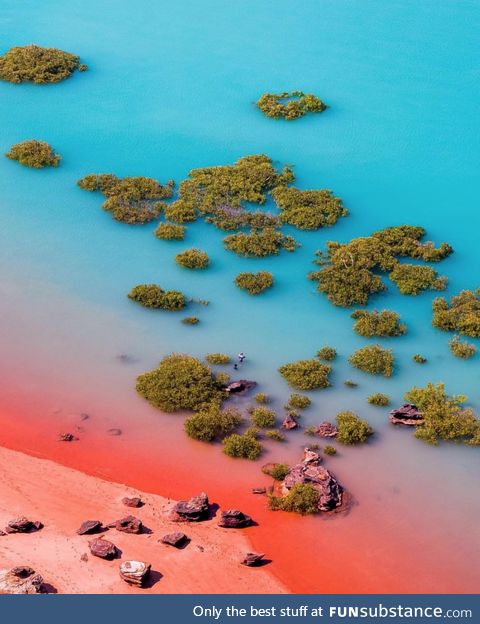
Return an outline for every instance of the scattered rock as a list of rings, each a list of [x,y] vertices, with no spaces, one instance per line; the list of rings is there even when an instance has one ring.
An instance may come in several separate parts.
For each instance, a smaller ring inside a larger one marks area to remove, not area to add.
[[[245,556],[241,562],[241,564],[250,567],[261,566],[264,561],[264,554],[248,552]]]
[[[319,454],[307,448],[304,450],[304,458],[302,462],[291,468],[281,485],[281,493],[285,496],[294,485],[301,483],[307,483],[313,486],[317,491],[319,495],[319,501],[318,505],[319,511],[330,511],[340,506],[342,502],[343,489],[333,475],[325,468],[321,464],[321,458]]]
[[[103,529],[102,522],[95,520],[88,520],[83,522],[77,531],[77,535],[93,534],[98,532]]]
[[[122,502],[125,506],[130,507],[137,508],[143,506],[143,501],[138,497],[134,497],[128,498],[130,497],[123,497]]]
[[[315,433],[321,437],[332,438],[337,436],[338,432],[338,428],[333,424],[329,422],[325,421],[318,425]]]
[[[28,533],[37,531],[43,528],[43,524],[38,521],[32,521],[25,517],[20,517],[10,521],[5,529],[5,533],[9,534],[14,533]]]
[[[256,488],[252,488],[252,493],[255,494],[265,494],[266,492],[266,488],[264,487],[254,487]]]
[[[294,429],[298,427],[298,424],[291,414],[288,414],[283,421],[282,426],[283,429],[289,430]]]
[[[416,405],[407,403],[398,408],[390,411],[389,419],[392,424],[401,424],[409,426],[417,426],[424,423],[424,419],[422,413],[418,409]]]
[[[25,566],[13,567],[11,570],[0,570],[0,594],[31,594],[42,593],[42,589],[43,579],[41,575],[36,573],[32,568]]]
[[[122,435],[122,430],[119,428],[111,428],[107,430],[107,434],[113,436],[118,436]]]
[[[232,382],[226,386],[225,391],[231,394],[245,394],[249,392],[252,388],[256,387],[257,383],[258,382],[246,380],[241,380]]]
[[[88,557],[87,553],[83,553],[80,558],[81,561],[86,562],[88,561]]]
[[[161,540],[162,543],[167,544],[173,546],[177,548],[181,548],[187,544],[190,540],[186,534],[181,532],[173,532],[175,533],[168,534],[162,537]]]
[[[122,532],[134,534],[138,534],[142,533],[143,527],[141,520],[133,516],[129,515],[108,525],[109,528],[114,528],[119,531]]]
[[[172,520],[177,521],[201,521],[209,518],[209,501],[206,493],[203,492],[198,495],[193,497],[187,501],[178,501],[174,508],[172,515]]]
[[[117,549],[115,545],[111,542],[101,537],[102,538],[96,538],[88,542],[91,554],[98,557],[105,559],[110,560],[116,557],[117,553]]]
[[[121,563],[119,569],[120,577],[129,584],[139,587],[143,587],[150,573],[151,564],[145,562],[130,560]]]
[[[59,440],[62,441],[66,442],[70,442],[78,440],[77,436],[76,438],[72,433],[63,433],[59,434]]]
[[[252,520],[249,516],[238,510],[227,510],[221,512],[221,517],[219,521],[218,526],[225,528],[244,528],[249,526],[252,524]]]
[[[84,421],[90,418],[89,414],[85,413],[81,413],[80,416],[80,420],[83,421]]]

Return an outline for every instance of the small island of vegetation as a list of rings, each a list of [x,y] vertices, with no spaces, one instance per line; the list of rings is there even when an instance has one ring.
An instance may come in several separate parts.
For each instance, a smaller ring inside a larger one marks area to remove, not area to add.
[[[367,399],[368,403],[374,405],[384,407],[389,405],[390,401],[390,399],[388,395],[381,393],[377,393],[370,395]]]
[[[398,264],[389,275],[390,279],[395,283],[402,294],[407,295],[418,295],[421,291],[429,289],[438,290],[445,290],[447,283],[447,277],[439,277],[437,272],[429,266],[416,265],[412,264]]]
[[[210,263],[210,259],[206,252],[198,249],[192,248],[179,253],[175,256],[175,260],[177,264],[185,268],[192,269],[204,269],[208,267]]]
[[[263,229],[254,229],[249,232],[239,232],[225,237],[223,241],[225,249],[232,251],[239,255],[247,257],[262,257],[276,255],[283,249],[292,253],[299,245],[292,236],[286,235],[280,231],[272,228],[265,228]]]
[[[472,337],[480,337],[480,288],[475,291],[469,290],[462,290],[459,295],[452,296],[449,301],[443,297],[436,298],[433,302],[433,326],[444,331],[454,331],[460,334]]]
[[[428,359],[420,354],[414,354],[412,357],[412,359],[415,363],[422,364],[426,363]]]
[[[274,282],[272,273],[265,271],[260,271],[256,273],[248,272],[243,272],[237,275],[235,279],[235,284],[241,289],[246,290],[249,294],[254,295],[260,294],[267,289],[272,287]]]
[[[231,457],[255,460],[259,457],[262,452],[263,448],[262,444],[252,435],[247,432],[243,434],[238,434],[234,433],[223,439],[223,449],[225,454]]]
[[[469,342],[460,340],[459,336],[454,336],[454,338],[449,341],[449,346],[450,350],[454,356],[463,359],[470,359],[476,354],[477,350],[476,346]]]
[[[251,419],[253,426],[259,429],[267,429],[275,426],[276,422],[276,415],[275,411],[271,409],[266,407],[260,406],[261,407],[256,407],[251,410]]]
[[[353,327],[356,333],[364,337],[389,337],[400,336],[406,333],[406,326],[400,323],[400,317],[396,312],[388,310],[383,310],[379,312],[375,310],[371,312],[364,310],[357,310],[351,316],[355,321]]]
[[[285,407],[288,411],[292,410],[300,409],[304,409],[308,408],[311,404],[311,399],[307,396],[296,393],[292,393],[289,398],[287,405]]]
[[[181,310],[185,307],[186,303],[184,294],[179,291],[166,291],[156,284],[143,284],[133,287],[128,296],[129,298],[145,307],[151,308],[155,308],[172,311],[177,311]]]
[[[308,230],[314,230],[335,225],[340,217],[348,216],[348,212],[343,206],[341,199],[335,197],[331,191],[323,189],[317,190],[302,190],[292,187],[283,186],[272,189],[272,196],[281,212],[280,217],[283,223],[295,226],[297,229]]]
[[[318,513],[320,494],[310,483],[297,483],[291,488],[285,496],[276,496],[272,494],[269,495],[269,508],[274,511],[280,510],[284,511],[297,513],[303,515],[314,514]]]
[[[211,442],[216,439],[221,439],[230,434],[243,422],[243,419],[238,411],[232,408],[221,410],[217,404],[190,415],[184,422],[184,429],[188,436],[199,441]]]
[[[231,362],[231,358],[229,355],[222,353],[212,353],[205,355],[205,359],[209,364],[216,365],[226,365]]]
[[[51,146],[47,142],[35,140],[27,140],[14,145],[10,149],[5,155],[9,159],[17,161],[24,166],[32,168],[57,167],[61,159],[60,155],[56,154]]]
[[[164,222],[159,224],[155,231],[155,235],[158,239],[165,240],[184,240],[186,227],[176,224]]]
[[[389,377],[393,374],[394,360],[393,354],[391,349],[386,349],[377,344],[363,347],[354,352],[349,358],[349,362],[358,369],[371,374],[382,375]]]
[[[331,366],[321,363],[316,359],[301,360],[284,365],[279,368],[280,373],[292,387],[302,390],[311,390],[319,388],[325,388],[330,386],[330,382],[328,377],[331,370]]]
[[[330,361],[334,360],[337,356],[337,352],[335,348],[329,346],[325,346],[323,347],[317,351],[317,357],[321,359],[326,361]]]
[[[0,57],[0,79],[13,83],[31,82],[37,84],[57,83],[68,78],[77,70],[86,72],[87,66],[80,63],[79,56],[54,48],[46,48],[31,44],[26,46],[13,47]]]
[[[308,113],[322,113],[327,107],[325,103],[315,95],[296,90],[291,92],[283,92],[279,94],[267,93],[263,94],[258,100],[256,104],[260,111],[270,118],[290,120],[298,119]]]
[[[359,416],[350,411],[346,411],[338,414],[336,418],[338,433],[336,439],[339,442],[346,445],[353,445],[367,442],[369,437],[374,433],[367,420],[362,420]]]

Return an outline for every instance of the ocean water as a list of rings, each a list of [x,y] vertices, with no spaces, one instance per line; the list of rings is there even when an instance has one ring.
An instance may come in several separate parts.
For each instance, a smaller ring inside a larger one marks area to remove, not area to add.
[[[348,367],[348,354],[368,342],[352,333],[350,311],[333,307],[306,277],[316,251],[328,240],[345,241],[386,226],[407,223],[425,226],[428,240],[452,243],[456,253],[434,267],[449,278],[448,295],[479,286],[478,226],[479,104],[480,51],[477,44],[480,10],[477,2],[306,0],[297,6],[285,0],[232,3],[92,1],[71,5],[55,0],[15,2],[4,0],[0,9],[0,52],[27,43],[58,47],[79,54],[90,70],[55,86],[0,84],[0,147],[5,153],[11,144],[31,137],[48,141],[63,156],[60,168],[34,172],[4,158],[0,160],[0,214],[2,386],[0,406],[18,411],[17,419],[58,426],[63,415],[86,410],[125,429],[125,446],[174,443],[194,461],[201,459],[205,477],[214,480],[219,466],[252,476],[254,468],[222,457],[219,451],[185,440],[180,421],[158,414],[134,394],[134,377],[172,351],[201,355],[215,351],[248,354],[243,374],[258,381],[280,409],[290,391],[276,371],[285,362],[311,356],[327,342],[339,350],[330,389],[310,394],[314,403],[302,418],[305,425],[332,418],[340,410],[351,409],[370,419],[378,434],[367,448],[342,450],[329,464],[359,504],[331,530],[331,544],[364,542],[357,559],[342,562],[350,586],[305,584],[306,590],[378,587],[383,574],[410,570],[399,547],[387,562],[380,554],[396,540],[404,547],[424,551],[422,588],[459,591],[472,589],[471,553],[478,544],[478,450],[451,445],[431,448],[389,425],[385,410],[366,405],[366,397],[373,391],[387,392],[397,404],[412,385],[444,381],[450,392],[467,394],[472,405],[479,408],[479,363],[456,360],[448,351],[449,336],[431,328],[431,302],[436,292],[403,298],[391,284],[387,293],[372,299],[369,307],[398,310],[409,329],[405,337],[381,341],[395,350],[396,370],[393,379],[373,378]],[[221,232],[203,223],[189,225],[185,242],[160,242],[153,235],[154,225],[132,226],[117,223],[101,209],[102,196],[81,191],[74,182],[91,171],[182,180],[191,168],[231,163],[246,154],[267,153],[278,165],[293,164],[299,188],[329,188],[342,198],[351,214],[331,229],[294,234],[303,246],[294,253],[261,260],[243,259],[223,250]],[[145,310],[126,299],[132,285],[154,282],[212,302],[208,307],[193,306],[186,313],[200,316],[199,327],[183,326],[179,315]],[[267,119],[252,104],[262,92],[293,89],[316,93],[329,104],[328,111],[289,123]],[[232,280],[239,271],[264,269],[274,272],[276,287],[259,297],[250,297],[236,289]],[[174,254],[192,245],[207,250],[213,266],[204,272],[189,272],[174,265]],[[288,445],[268,445],[267,458],[295,460],[305,439],[296,433]],[[454,571],[431,579],[431,570],[448,562]],[[304,520],[305,535],[317,535],[318,521]],[[424,367],[410,362],[416,351],[429,357]],[[347,377],[360,383],[354,391],[342,386]],[[118,360],[121,353],[132,357],[128,365]]]

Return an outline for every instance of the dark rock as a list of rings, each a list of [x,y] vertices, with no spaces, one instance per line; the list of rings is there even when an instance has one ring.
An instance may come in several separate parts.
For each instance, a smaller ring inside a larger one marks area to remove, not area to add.
[[[60,441],[69,442],[78,440],[77,436],[76,438],[72,433],[62,433],[60,434],[59,435],[59,439]]]
[[[319,501],[318,505],[319,511],[330,511],[340,506],[342,502],[342,497],[343,489],[333,475],[325,468],[321,464],[321,458],[319,454],[307,448],[304,450],[304,458],[302,462],[294,466],[289,472],[282,483],[281,488],[283,495],[288,494],[289,490],[297,484],[302,483],[307,483],[313,486],[317,491],[319,495]]]
[[[338,432],[338,428],[333,424],[329,422],[325,421],[318,425],[315,433],[321,437],[332,438],[337,436]]]
[[[121,563],[119,569],[120,577],[129,584],[139,587],[143,587],[150,574],[151,564],[145,562],[130,560]]]
[[[252,388],[256,387],[257,383],[258,382],[246,380],[241,380],[232,382],[226,386],[225,391],[231,394],[245,394],[249,392]]]
[[[161,538],[161,542],[175,547],[180,548],[184,546],[189,542],[189,538],[185,533],[179,532],[174,532],[166,535]]]
[[[93,534],[103,529],[102,523],[97,520],[88,520],[83,522],[77,531],[77,535]]]
[[[88,542],[91,554],[98,557],[105,559],[110,560],[115,558],[117,554],[117,549],[115,545],[111,542],[103,538],[96,538]]]
[[[81,561],[86,562],[88,561],[88,557],[87,553],[83,553],[80,558]]]
[[[248,552],[245,556],[241,562],[241,564],[250,567],[261,566],[264,561],[264,554]]]
[[[266,488],[264,487],[254,487],[256,488],[252,488],[252,493],[255,494],[265,494],[266,492]]]
[[[28,533],[37,531],[43,528],[43,524],[38,521],[32,521],[25,517],[20,517],[13,520],[9,521],[7,527],[5,528],[5,532],[10,534],[13,533]]]
[[[218,526],[225,528],[244,528],[249,526],[252,524],[252,520],[249,516],[238,510],[227,510],[221,512],[221,517],[219,521]]]
[[[424,423],[424,419],[422,413],[418,409],[416,405],[407,403],[398,408],[390,411],[389,419],[392,424],[401,424],[409,426],[416,426],[420,425]]]
[[[107,430],[107,434],[113,436],[118,436],[122,435],[122,430],[119,428],[111,428]]]
[[[80,420],[83,421],[88,420],[90,418],[89,414],[85,413],[81,413],[80,416]]]
[[[25,566],[13,567],[11,570],[0,570],[0,594],[31,594],[42,593],[43,579],[41,575],[36,573],[32,568]]]
[[[141,520],[133,516],[129,515],[108,525],[108,527],[114,528],[119,531],[122,532],[134,534],[138,534],[142,533],[143,527]]]
[[[172,519],[176,521],[199,521],[208,519],[209,513],[209,502],[207,494],[202,492],[197,496],[193,497],[187,501],[179,501],[174,507]]]
[[[130,497],[123,497],[122,502],[125,506],[130,507],[136,508],[140,507],[144,504],[143,503],[141,499],[137,497],[133,497],[129,498]]]
[[[283,429],[289,430],[294,429],[298,427],[298,424],[291,414],[287,414],[287,415],[283,421],[282,426]]]

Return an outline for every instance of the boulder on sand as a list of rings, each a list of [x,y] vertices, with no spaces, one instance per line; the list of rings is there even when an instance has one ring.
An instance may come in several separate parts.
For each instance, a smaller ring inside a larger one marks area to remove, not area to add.
[[[138,497],[123,497],[122,502],[125,506],[130,507],[137,508],[142,506],[143,504],[142,500]]]
[[[282,428],[288,430],[294,429],[298,427],[298,424],[291,414],[288,414],[285,418],[282,423]]]
[[[59,439],[60,441],[69,442],[78,440],[77,436],[76,438],[72,433],[62,433],[60,434],[59,435]]]
[[[112,523],[107,526],[110,528],[114,528],[119,531],[122,532],[134,534],[138,534],[142,533],[143,529],[143,525],[141,521],[137,518],[133,516],[129,515]]]
[[[25,566],[13,567],[11,570],[0,570],[0,594],[31,594],[42,593],[42,589],[43,579],[41,575],[36,573],[32,568]]]
[[[91,534],[95,533],[103,529],[102,522],[95,520],[88,520],[83,522],[77,531],[76,531],[78,535]]]
[[[256,487],[252,488],[252,493],[255,494],[266,494],[266,487]]]
[[[241,564],[250,567],[261,566],[264,562],[264,554],[248,552],[244,557],[241,562]]]
[[[249,526],[252,524],[252,520],[249,516],[238,510],[231,510],[221,511],[221,517],[218,524],[219,527],[228,528],[244,528]]]
[[[88,542],[91,554],[100,558],[110,560],[116,557],[117,553],[117,549],[115,545],[111,542],[101,537],[102,538],[96,538]]]
[[[336,437],[338,433],[338,428],[333,424],[327,421],[323,421],[325,422],[320,423],[317,428],[315,432],[318,436],[322,437],[331,438]]]
[[[407,403],[398,408],[390,411],[389,419],[392,424],[401,424],[409,426],[416,426],[420,425],[424,423],[424,419],[422,414],[414,404]]]
[[[175,532],[166,535],[161,538],[161,542],[175,547],[177,548],[181,548],[186,545],[189,541],[188,537],[185,533],[179,532]]]
[[[119,569],[120,577],[129,584],[139,587],[143,587],[150,573],[151,564],[145,562],[133,560],[129,560],[121,563]]]
[[[43,528],[43,524],[38,521],[32,521],[25,517],[19,517],[8,522],[7,527],[5,527],[5,533],[28,533],[37,531]]]
[[[321,458],[319,454],[307,448],[304,450],[304,458],[302,462],[292,467],[287,475],[281,485],[281,494],[286,495],[296,484],[311,484],[319,494],[319,500],[318,505],[319,511],[330,511],[340,506],[342,502],[343,489],[333,475],[325,468],[321,464]]]
[[[241,379],[242,380],[235,381],[230,383],[226,386],[225,391],[230,394],[245,394],[249,392],[253,388],[257,386],[257,382]]]
[[[177,502],[173,510],[171,519],[178,522],[187,521],[201,521],[209,518],[209,501],[206,493],[203,492],[198,495],[191,498],[187,501],[181,501]]]

